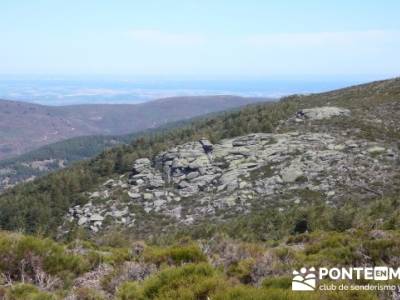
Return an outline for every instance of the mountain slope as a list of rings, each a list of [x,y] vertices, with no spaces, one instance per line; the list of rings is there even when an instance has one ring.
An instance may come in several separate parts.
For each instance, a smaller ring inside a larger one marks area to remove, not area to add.
[[[249,216],[257,212],[283,210],[296,204],[305,207],[317,200],[343,206],[350,197],[360,205],[364,200],[396,196],[399,177],[398,170],[399,107],[400,79],[393,79],[316,95],[287,97],[278,103],[263,104],[195,122],[183,127],[142,137],[127,145],[105,152],[95,159],[10,190],[0,197],[0,223],[2,228],[10,229],[23,228],[30,231],[42,230],[55,233],[55,228],[65,221],[69,210],[71,225],[64,224],[71,235],[82,216],[81,211],[88,211],[98,219],[81,220],[81,224],[89,227],[95,225],[94,231],[107,229],[108,225],[116,225],[148,237],[162,228],[166,232],[199,227],[208,224],[208,217],[212,217],[213,223],[226,222],[239,216]],[[207,138],[218,150],[213,161],[207,163],[207,153],[202,153],[198,139]],[[150,157],[150,166],[146,160],[141,168],[132,170],[135,159]],[[171,162],[173,169],[173,181],[166,180],[164,170]],[[198,165],[203,171],[187,165],[193,157],[197,158],[206,166]],[[136,226],[128,227],[131,222],[122,221],[126,213]],[[110,212],[111,218],[106,218],[97,212]],[[190,160],[179,161],[180,152]],[[197,180],[198,173],[204,172],[202,180]],[[272,234],[273,225],[264,235]],[[275,199],[275,192],[285,197]],[[178,161],[174,163],[174,155],[178,153]],[[180,218],[173,217],[179,211],[180,204]],[[220,139],[243,136],[232,140]],[[213,201],[215,195],[222,201]],[[251,133],[262,133],[257,135],[245,136]],[[226,186],[222,180],[225,174]],[[273,153],[277,158],[270,158]]]
[[[323,279],[319,286],[360,285],[360,289],[348,291],[318,289],[309,293],[291,291],[292,273],[301,268],[376,266],[398,267],[400,244],[400,152],[399,145],[400,79],[393,79],[317,95],[288,97],[277,103],[261,104],[209,117],[163,131],[155,131],[135,137],[131,144],[118,146],[104,152],[94,159],[82,162],[29,183],[21,184],[0,196],[0,228],[38,233],[35,237],[0,231],[0,266],[5,284],[0,287],[0,295],[13,299],[198,299],[207,297],[213,299],[396,299],[400,296],[393,280],[393,289],[361,288],[378,285],[372,281]],[[44,235],[56,237],[63,244],[39,237]]]
[[[182,120],[209,113],[228,109],[245,105],[267,99],[246,98],[231,96],[205,96],[203,97],[179,97],[162,99],[135,105],[81,105],[58,107],[43,106],[29,103],[0,100],[0,159],[8,158],[51,143],[76,136],[99,135],[122,135],[149,128],[154,128],[173,121]]]

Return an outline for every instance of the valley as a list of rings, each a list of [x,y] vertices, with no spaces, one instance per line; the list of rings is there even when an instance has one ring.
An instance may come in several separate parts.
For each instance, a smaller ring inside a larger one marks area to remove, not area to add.
[[[93,135],[120,135],[134,133],[145,129],[158,127],[170,122],[179,121],[214,112],[221,111],[261,101],[266,101],[270,99],[252,98],[245,98],[233,96],[195,96],[187,97],[166,98],[139,104],[129,105],[120,104],[110,105],[103,104],[91,105],[47,106],[15,101],[0,100],[0,160],[13,157],[52,143],[73,137]]]

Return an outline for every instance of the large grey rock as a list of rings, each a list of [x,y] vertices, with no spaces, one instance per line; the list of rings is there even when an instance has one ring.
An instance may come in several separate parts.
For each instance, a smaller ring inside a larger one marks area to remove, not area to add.
[[[151,161],[147,158],[136,159],[133,165],[133,172],[134,174],[138,174],[143,172],[149,169],[151,165]]]
[[[153,188],[163,187],[165,183],[161,176],[160,175],[156,175],[156,176],[149,178],[149,186]]]
[[[92,222],[99,221],[103,221],[104,219],[104,217],[99,214],[94,214],[90,217],[90,221]]]
[[[147,201],[149,201],[153,199],[153,194],[149,193],[143,193],[143,199]]]
[[[141,198],[141,194],[140,193],[132,192],[128,191],[128,196],[133,199],[136,199]]]
[[[189,183],[186,181],[181,181],[178,186],[179,190],[178,191],[180,195],[184,197],[188,197],[197,194],[199,191],[199,189],[197,184]]]
[[[303,171],[302,171],[300,162],[297,161],[297,162],[292,163],[291,165],[281,170],[281,172],[280,172],[283,182],[288,183],[292,183],[294,182],[304,175]]]
[[[194,172],[190,172],[190,173],[186,175],[186,179],[189,180],[191,180],[199,176],[200,174],[199,172],[195,171]]]
[[[378,146],[373,146],[367,149],[368,153],[373,154],[378,154],[384,152],[386,149],[384,147]]]
[[[213,150],[213,144],[208,140],[204,138],[199,141],[203,148],[206,153],[212,152]]]
[[[200,156],[195,159],[195,160],[188,164],[188,167],[193,170],[196,170],[202,167],[206,167],[206,166],[210,165],[210,162],[208,157],[206,156]]]
[[[255,145],[258,141],[258,137],[256,134],[253,134],[249,135],[237,138],[232,141],[232,146],[235,147],[247,146],[251,145]]]
[[[155,211],[159,211],[164,204],[166,204],[167,201],[165,200],[158,199],[160,200],[156,200],[153,202],[155,209]]]
[[[81,217],[80,217],[78,221],[78,225],[81,226],[85,224],[89,221],[88,218],[87,218],[83,216]]]
[[[240,170],[236,169],[234,169],[224,173],[219,179],[220,183],[223,185],[227,185],[233,182],[236,182],[241,173]]]
[[[347,109],[343,108],[327,106],[323,107],[320,107],[305,109],[300,110],[296,115],[297,118],[303,118],[313,120],[318,120],[330,118],[334,116],[349,116],[351,112]]]

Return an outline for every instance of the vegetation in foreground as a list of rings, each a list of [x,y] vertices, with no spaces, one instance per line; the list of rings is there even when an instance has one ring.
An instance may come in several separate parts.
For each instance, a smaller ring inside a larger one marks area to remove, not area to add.
[[[360,209],[356,206],[348,205],[335,209],[317,202],[302,210],[284,213],[265,211],[255,215],[238,218],[218,228],[211,228],[206,225],[173,233],[161,234],[149,240],[135,240],[133,236],[116,228],[102,235],[88,237],[84,231],[77,231],[62,243],[36,235],[27,235],[5,231],[0,233],[0,295],[5,299],[75,299],[80,300],[97,299],[142,300],[159,299],[229,299],[387,299],[393,296],[390,292],[364,291],[335,291],[291,292],[291,273],[303,267],[388,266],[398,268],[400,248],[399,198],[373,200]],[[306,220],[308,227],[307,232],[300,232],[298,224]],[[326,281],[326,285],[339,283]],[[364,285],[368,282],[357,282]]]
[[[371,230],[351,229],[343,232],[319,231],[288,236],[272,245],[264,242],[244,242],[232,239],[223,234],[215,235],[212,239],[194,241],[188,238],[175,241],[170,245],[159,246],[138,241],[129,241],[123,236],[115,234],[108,239],[93,241],[76,240],[70,243],[62,244],[38,237],[6,232],[0,233],[0,265],[1,279],[0,296],[4,299],[119,299],[123,300],[148,299],[294,299],[386,299],[390,296],[388,292],[362,291],[345,292],[341,291],[291,292],[291,271],[304,266],[323,266],[386,265],[395,267],[400,254],[400,230]],[[122,244],[117,248],[108,244]]]

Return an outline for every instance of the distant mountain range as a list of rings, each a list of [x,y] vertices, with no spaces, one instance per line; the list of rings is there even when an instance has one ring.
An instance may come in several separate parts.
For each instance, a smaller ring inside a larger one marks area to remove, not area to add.
[[[192,96],[190,97],[175,97],[161,99],[139,104],[118,104],[108,105],[104,104],[92,105],[54,106],[46,106],[23,102],[0,100],[0,160],[13,157],[55,142],[74,137],[94,135],[120,135],[137,132],[149,128],[155,128],[170,122],[187,119],[214,112],[226,110],[256,102],[266,101],[270,99],[260,98],[248,98],[233,96]]]

